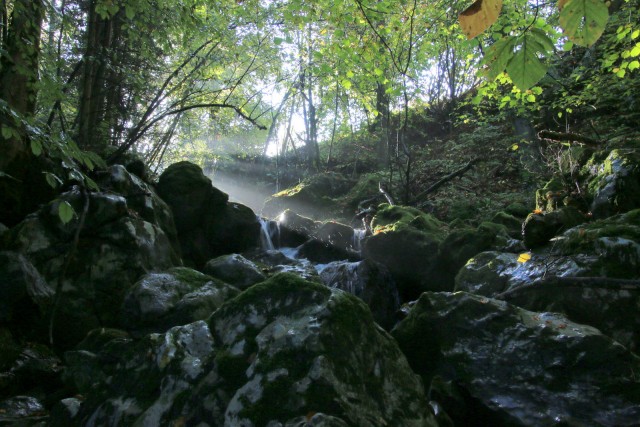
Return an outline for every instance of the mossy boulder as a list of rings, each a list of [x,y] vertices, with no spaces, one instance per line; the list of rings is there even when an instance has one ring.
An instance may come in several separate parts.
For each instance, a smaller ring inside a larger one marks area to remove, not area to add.
[[[462,292],[452,293],[424,293],[407,316],[392,332],[415,372],[421,375],[426,384],[449,384],[454,391],[448,397],[446,387],[438,386],[440,402],[457,425],[574,425],[632,426],[640,419],[640,383],[631,373],[640,370],[640,358],[593,327],[577,324],[558,314],[531,312],[505,302]],[[461,400],[462,405],[449,405]]]
[[[256,216],[250,208],[238,203],[228,202],[228,195],[212,186],[211,180],[204,175],[200,167],[190,162],[180,162],[171,165],[161,174],[157,188],[160,195],[167,203],[173,212],[183,257],[186,265],[202,268],[207,261],[217,256],[232,253],[238,253],[253,247],[259,242],[260,225]]]
[[[330,287],[340,289],[356,296],[366,303],[372,313],[374,320],[386,330],[390,330],[395,324],[397,320],[397,312],[400,307],[400,301],[394,279],[385,267],[370,260],[355,262],[334,262],[329,264],[321,270],[320,277],[323,283]]]
[[[129,330],[137,333],[164,332],[171,327],[207,318],[227,300],[236,296],[240,292],[237,288],[194,270],[183,267],[175,267],[163,273],[151,273],[144,276],[133,286],[129,289],[124,299],[122,314],[122,324]]]
[[[423,390],[421,381],[410,369],[404,357],[391,337],[376,326],[366,305],[352,295],[303,280],[284,273],[252,287],[226,303],[207,320],[173,328],[163,334],[153,334],[127,348],[107,382],[94,386],[85,396],[85,400],[70,425],[85,425],[90,421],[98,425],[149,425],[196,424],[206,419],[211,425],[240,425],[247,426],[290,425],[312,416],[325,425],[378,425],[437,426]]]
[[[321,223],[298,214],[289,209],[285,209],[276,219],[279,226],[279,238],[280,246],[287,247],[296,247],[307,241],[315,232],[320,227]]]
[[[136,213],[128,209],[127,201],[124,197],[109,193],[96,192],[87,194],[88,199],[76,189],[62,195],[27,218],[8,233],[8,246],[30,260],[47,283],[56,283],[62,291],[59,299],[53,331],[55,344],[61,348],[69,348],[82,340],[88,331],[101,327],[118,327],[120,323],[120,309],[125,293],[142,275],[150,271],[164,270],[181,264],[168,238],[159,225],[145,221]],[[80,214],[88,202],[88,208],[77,242],[75,238],[76,231],[81,227],[79,214],[65,224],[61,221],[58,214],[60,203],[68,203]],[[68,253],[73,250],[73,255],[68,259]]]
[[[138,176],[129,172],[123,165],[113,165],[106,170],[99,173],[97,181],[101,187],[122,196],[126,199],[128,208],[133,210],[139,214],[142,219],[160,227],[169,239],[174,249],[179,256],[180,252],[180,246],[178,240],[177,233],[171,209],[160,197],[152,186],[148,184]]]
[[[589,178],[587,183],[589,194],[593,197],[590,209],[595,218],[605,218],[614,214],[640,208],[640,149],[616,149],[611,151],[603,161],[598,161],[600,153],[596,154],[587,164],[584,169]]]
[[[341,174],[332,172],[327,172],[314,175],[305,179],[297,185],[275,194],[265,201],[262,213],[265,217],[274,218],[287,209],[290,209],[302,215],[318,220],[328,219],[337,212],[337,203],[335,199],[345,194],[354,185],[354,181]]]
[[[567,206],[545,213],[531,213],[525,220],[522,226],[522,235],[524,243],[527,248],[533,248],[545,245],[552,238],[561,232],[582,223],[588,218],[574,207]]]
[[[434,276],[439,247],[445,236],[447,226],[430,215],[411,207],[393,206],[382,204],[371,224],[373,235],[364,239],[362,257],[368,258],[387,267],[396,281],[402,300],[406,301],[417,298],[419,294],[427,290],[444,290],[447,285]]]
[[[255,264],[239,254],[230,254],[215,258],[207,262],[203,269],[204,273],[218,279],[230,284],[241,290],[243,290],[257,283],[264,281],[266,277]]]
[[[634,351],[640,348],[640,320],[636,317],[636,308],[640,303],[640,295],[609,279],[620,279],[633,280],[640,279],[640,209],[575,227],[558,236],[551,247],[528,253],[524,257],[516,253],[485,252],[475,256],[461,269],[456,278],[456,290],[470,292],[490,297],[502,294],[512,302],[530,310],[562,312],[574,321],[594,326]]]
[[[355,253],[357,247],[356,236],[353,228],[341,223],[333,221],[327,221],[320,226],[315,232],[314,237],[319,240],[332,246],[348,252],[352,252]]]
[[[491,219],[491,223],[503,225],[506,229],[509,236],[513,238],[521,238],[523,220],[518,218],[513,215],[503,211],[502,211],[495,214]]]
[[[569,194],[566,190],[566,186],[559,177],[555,177],[548,181],[543,188],[536,191],[536,210],[546,212],[552,212],[555,210],[564,206],[563,201]]]
[[[438,257],[436,262],[438,275],[443,283],[447,283],[448,290],[452,290],[454,285],[454,279],[459,270],[466,264],[468,260],[477,254],[495,247],[497,243],[503,242],[509,238],[506,227],[503,225],[490,222],[483,222],[476,229],[468,228],[464,228],[453,230],[441,243],[438,250]]]

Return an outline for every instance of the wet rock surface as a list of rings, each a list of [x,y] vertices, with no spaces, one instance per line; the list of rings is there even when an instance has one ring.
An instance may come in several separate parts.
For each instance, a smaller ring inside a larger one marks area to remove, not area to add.
[[[126,199],[122,196],[106,193],[92,193],[86,196],[75,190],[66,193],[28,217],[9,232],[8,241],[9,248],[27,257],[50,286],[61,290],[57,307],[54,328],[54,341],[63,348],[70,348],[82,339],[90,329],[105,326],[117,326],[119,322],[118,312],[126,291],[141,275],[149,271],[166,269],[181,263],[168,238],[159,225],[145,221],[129,211]],[[86,216],[76,242],[75,237],[81,218],[77,216],[66,224],[62,223],[58,215],[59,204],[68,202],[80,214],[87,208]],[[74,256],[68,257],[68,251],[74,251]]]
[[[400,307],[400,299],[393,278],[385,267],[370,260],[355,262],[334,262],[329,264],[320,271],[320,278],[325,285],[333,288],[337,288],[356,296],[366,303],[370,310],[376,323],[388,330],[395,325],[397,318],[397,312]]]
[[[207,318],[227,300],[236,296],[240,292],[237,288],[194,270],[183,267],[177,267],[162,273],[151,273],[144,276],[134,285],[128,291],[124,299],[122,313],[122,324],[127,329],[138,333],[163,332],[171,327],[189,323]]]
[[[118,364],[108,383],[92,388],[71,425],[169,425],[173,423],[209,425],[299,425],[308,418],[318,425],[390,425],[421,426],[438,425],[425,398],[421,382],[411,371],[393,340],[375,325],[365,304],[349,294],[305,281],[295,276],[285,274],[256,285],[222,306],[207,322],[201,321],[173,328],[163,334],[153,334],[124,350],[123,361]]]
[[[586,425],[627,426],[636,425],[640,415],[640,382],[634,374],[640,366],[640,359],[626,348],[592,327],[574,323],[557,314],[531,312],[505,302],[460,292],[456,293],[424,293],[407,316],[392,332],[413,368],[428,384],[435,380],[441,402],[457,425]]]
[[[253,262],[238,254],[231,254],[218,257],[207,262],[203,269],[204,273],[230,284],[241,290],[243,290],[257,283],[264,281],[266,277]]]

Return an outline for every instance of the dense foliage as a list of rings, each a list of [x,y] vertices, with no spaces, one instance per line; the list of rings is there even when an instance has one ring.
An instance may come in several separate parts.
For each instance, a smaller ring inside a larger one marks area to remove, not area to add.
[[[103,162],[93,151],[109,162],[122,161],[125,153],[139,153],[154,170],[187,154],[202,165],[211,165],[220,159],[242,156],[278,155],[312,172],[335,164],[350,147],[357,162],[366,158],[398,177],[409,201],[414,148],[436,140],[460,124],[486,120],[487,115],[544,115],[548,128],[567,127],[583,108],[601,108],[605,85],[635,109],[640,50],[637,0],[562,0],[546,3],[517,0],[479,0],[471,6],[463,1],[331,0],[303,1],[159,0],[10,0],[2,3],[0,120],[1,140],[0,180],[4,189],[13,189],[20,183],[32,187],[27,175],[36,156],[50,165],[36,164],[48,185],[55,187],[70,180],[96,187],[86,173]],[[2,199],[15,216],[28,209],[19,189]]]

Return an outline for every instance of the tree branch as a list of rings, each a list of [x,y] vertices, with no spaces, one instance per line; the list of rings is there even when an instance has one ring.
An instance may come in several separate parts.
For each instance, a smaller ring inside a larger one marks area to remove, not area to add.
[[[538,134],[538,138],[556,142],[567,141],[580,143],[591,146],[598,146],[602,144],[602,141],[601,141],[581,135],[572,133],[567,133],[557,132],[549,130],[541,130]]]
[[[476,158],[469,161],[466,165],[459,169],[445,176],[435,183],[429,187],[417,196],[416,195],[416,200],[419,200],[429,194],[434,192],[443,185],[449,181],[457,177],[461,176],[474,166],[480,159]]]

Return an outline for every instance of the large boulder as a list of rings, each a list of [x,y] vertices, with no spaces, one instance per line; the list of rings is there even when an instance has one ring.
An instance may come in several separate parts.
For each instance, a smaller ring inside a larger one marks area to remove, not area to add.
[[[259,242],[260,230],[259,221],[251,209],[238,203],[228,202],[228,195],[212,186],[211,180],[205,176],[199,166],[186,161],[170,165],[160,176],[157,188],[159,194],[167,203],[173,212],[184,261],[188,265],[202,268],[207,261],[219,255],[241,252],[254,246]]]
[[[593,199],[590,208],[594,218],[605,218],[614,214],[640,208],[640,151],[636,149],[614,149],[602,160],[602,153],[596,153],[584,168],[588,178],[587,184],[589,192]]]
[[[620,344],[591,327],[574,323],[557,314],[531,312],[505,302],[462,292],[454,293],[424,293],[407,316],[392,332],[413,369],[421,375],[426,384],[432,384],[431,395],[442,404],[457,425],[526,426],[565,425],[633,426],[640,420],[640,383],[634,375],[640,368],[640,358]]]
[[[393,278],[385,267],[370,260],[355,262],[332,262],[321,270],[320,277],[323,283],[330,287],[340,289],[356,296],[365,302],[371,311],[375,321],[384,328],[388,330],[395,325],[400,304],[398,292]]]
[[[8,246],[13,250],[22,254],[30,260],[47,283],[62,293],[56,297],[54,328],[54,338],[56,345],[65,348],[71,347],[82,339],[89,330],[106,326],[118,326],[120,322],[119,312],[125,293],[144,273],[166,269],[180,264],[180,260],[173,249],[167,236],[157,224],[145,221],[128,209],[126,198],[113,194],[100,192],[83,194],[76,189],[62,195],[25,219],[8,233]],[[58,212],[62,203],[69,203],[77,214],[66,224],[61,221]]]
[[[524,243],[527,248],[533,248],[545,245],[552,238],[561,232],[575,226],[585,222],[588,218],[575,208],[570,206],[566,206],[546,213],[532,213],[528,215],[522,226],[522,234]]]
[[[345,194],[354,184],[353,180],[341,174],[333,172],[327,172],[314,175],[305,179],[297,185],[275,194],[265,201],[261,214],[270,218],[277,216],[286,209],[290,209],[302,215],[318,220],[328,219],[333,216],[338,208],[335,198]]]
[[[239,254],[230,254],[215,258],[207,262],[203,269],[204,273],[230,284],[241,290],[244,290],[257,283],[264,281],[266,277],[255,264]]]
[[[17,335],[27,339],[44,341],[47,337],[46,316],[52,305],[55,292],[46,282],[29,260],[19,253],[3,250],[0,254],[0,326],[6,326]]]
[[[427,290],[443,290],[446,286],[432,275],[437,265],[438,249],[445,236],[446,230],[446,225],[430,215],[411,207],[393,206],[382,204],[371,224],[373,235],[365,238],[363,248],[363,257],[371,259],[386,266],[396,280],[401,297],[405,301],[415,299],[423,292]]]
[[[139,333],[164,332],[171,327],[189,323],[207,318],[227,300],[236,296],[240,292],[237,288],[194,270],[184,267],[176,267],[161,273],[151,273],[144,276],[128,291],[124,299],[122,315],[122,324],[127,330]]]
[[[279,238],[280,246],[287,247],[297,247],[305,242],[314,234],[316,229],[322,224],[309,218],[299,215],[288,208],[280,214],[276,219],[279,226]]]
[[[159,197],[153,187],[145,182],[137,176],[131,173],[123,165],[114,165],[109,167],[106,171],[100,172],[97,182],[103,188],[116,193],[122,196],[126,199],[128,208],[133,210],[139,214],[142,219],[156,225],[162,229],[169,239],[176,253],[180,254],[180,247],[178,242],[177,233],[172,212],[168,205]]]
[[[204,420],[210,425],[245,426],[306,425],[306,419],[325,426],[374,425],[431,426],[437,425],[426,399],[420,379],[411,371],[404,357],[393,340],[375,325],[366,306],[356,298],[346,293],[308,282],[291,275],[278,275],[261,284],[256,285],[225,304],[206,322],[201,321],[173,328],[163,334],[153,334],[124,350],[120,360],[114,362],[114,372],[105,383],[98,384],[89,391],[76,416],[71,418],[68,425],[194,425]]]
[[[640,209],[576,227],[566,231],[555,239],[552,247],[522,256],[516,253],[485,252],[477,255],[462,268],[456,278],[456,290],[470,292],[486,296],[504,298],[527,309],[538,311],[554,311],[564,313],[573,321],[593,325],[635,351],[640,348],[640,319],[636,318],[636,308],[640,303],[640,296],[635,290],[640,274]]]

